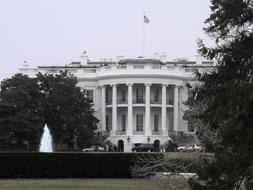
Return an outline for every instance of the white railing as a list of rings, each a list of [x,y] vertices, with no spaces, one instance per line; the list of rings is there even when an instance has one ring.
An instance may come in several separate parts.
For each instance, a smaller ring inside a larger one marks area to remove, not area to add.
[[[135,131],[134,129],[133,134],[134,135],[144,135],[145,133],[145,131]]]
[[[118,130],[116,131],[116,135],[126,135],[126,131]]]
[[[158,131],[152,130],[152,135],[162,135],[162,131],[160,130]]]

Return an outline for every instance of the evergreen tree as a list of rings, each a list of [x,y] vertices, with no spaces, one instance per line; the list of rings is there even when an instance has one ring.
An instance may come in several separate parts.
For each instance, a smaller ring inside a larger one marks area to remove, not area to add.
[[[211,48],[204,45],[202,41],[199,42],[200,51],[202,55],[209,59],[216,59],[218,67],[209,73],[197,73],[197,78],[202,84],[194,89],[195,94],[194,101],[189,101],[190,108],[189,113],[193,120],[199,119],[200,121],[197,126],[199,137],[204,144],[212,148],[215,154],[215,159],[204,164],[199,172],[200,180],[190,180],[192,189],[207,189],[214,190],[239,189],[242,183],[251,173],[252,160],[253,156],[253,57],[253,5],[252,1],[238,0],[211,0],[211,15],[206,21],[206,25],[205,31],[215,40],[216,46]]]

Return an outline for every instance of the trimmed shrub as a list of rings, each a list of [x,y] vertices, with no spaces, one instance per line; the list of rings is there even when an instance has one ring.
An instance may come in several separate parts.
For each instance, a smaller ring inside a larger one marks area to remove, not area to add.
[[[143,154],[156,155],[161,153],[65,153],[42,153],[20,152],[2,152],[0,155],[0,178],[131,178],[131,167],[134,163],[135,160],[138,155]]]

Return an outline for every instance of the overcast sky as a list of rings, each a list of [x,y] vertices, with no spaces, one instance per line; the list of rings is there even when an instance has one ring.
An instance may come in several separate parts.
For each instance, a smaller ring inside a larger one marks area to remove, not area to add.
[[[53,65],[66,64],[71,61],[79,61],[81,52],[86,51],[90,60],[98,60],[101,58],[114,58],[118,55],[122,55],[126,58],[132,58],[142,55],[143,23],[143,10],[151,22],[145,25],[145,57],[153,58],[155,52],[166,52],[169,61],[179,57],[186,57],[194,61],[197,47],[196,42],[198,38],[203,38],[210,43],[203,31],[204,21],[210,14],[209,6],[210,4],[209,0],[0,0],[0,80],[17,73],[19,68],[26,59],[30,67],[34,67],[40,65]]]

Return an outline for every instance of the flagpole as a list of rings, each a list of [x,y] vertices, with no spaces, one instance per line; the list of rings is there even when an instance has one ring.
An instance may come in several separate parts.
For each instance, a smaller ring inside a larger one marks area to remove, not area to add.
[[[144,21],[145,13],[143,10],[143,15],[142,19],[143,25],[143,43],[142,46],[143,44],[142,50],[142,54],[144,58],[145,54],[145,22]]]

